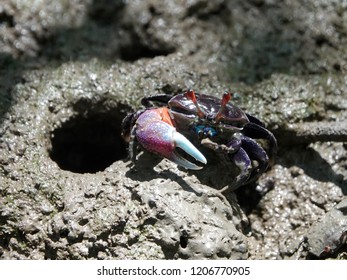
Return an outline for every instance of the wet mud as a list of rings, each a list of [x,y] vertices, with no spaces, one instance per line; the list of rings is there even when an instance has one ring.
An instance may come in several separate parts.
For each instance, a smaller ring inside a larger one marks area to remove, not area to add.
[[[342,1],[276,1],[264,0],[230,1],[185,0],[175,1],[98,1],[94,0],[54,1],[32,1],[4,0],[0,5],[0,259],[323,259],[327,258],[346,259],[347,214],[346,207],[347,183],[347,51],[347,5]],[[256,181],[224,196],[218,190],[235,176],[235,170],[211,167],[199,172],[187,171],[170,162],[144,152],[140,154],[135,166],[129,158],[126,144],[121,137],[121,121],[129,113],[141,108],[140,98],[156,94],[176,94],[190,87],[200,92],[220,97],[226,89],[233,92],[233,102],[248,113],[261,119],[278,140],[279,148],[272,167]]]

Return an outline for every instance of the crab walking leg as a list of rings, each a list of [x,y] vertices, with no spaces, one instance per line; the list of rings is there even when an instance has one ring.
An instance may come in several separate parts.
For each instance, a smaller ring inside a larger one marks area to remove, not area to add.
[[[240,170],[239,175],[235,179],[232,185],[232,189],[228,189],[227,186],[220,191],[223,192],[227,190],[231,191],[235,190],[242,185],[244,185],[258,178],[267,168],[269,164],[269,159],[266,153],[262,147],[254,140],[246,136],[240,134],[227,144],[231,151],[239,148],[236,152],[230,155],[231,159]],[[258,166],[254,167],[252,165],[252,160],[256,160],[258,162]]]
[[[136,129],[135,136],[138,142],[144,149],[157,154],[170,160],[188,169],[200,169],[202,168],[187,160],[177,153],[176,147],[178,147],[198,161],[206,165],[207,161],[203,154],[184,136],[178,132],[174,126],[172,126],[172,122],[166,113],[165,108],[160,108],[146,111],[139,116],[136,122]]]
[[[250,160],[255,160],[259,163],[257,167],[252,169],[250,177],[253,180],[257,179],[268,167],[269,165],[269,158],[267,154],[263,148],[254,140],[246,136],[242,136],[242,146],[249,156]]]
[[[238,168],[240,169],[240,173],[239,174],[235,179],[232,185],[234,187],[230,190],[232,191],[236,189],[247,182],[250,177],[251,173],[252,165],[251,161],[246,151],[242,148],[240,148],[236,153],[232,155],[233,161]]]
[[[277,149],[277,141],[273,134],[262,126],[260,121],[254,117],[251,117],[251,120],[255,122],[248,123],[244,128],[243,131],[244,131],[245,139],[252,139],[250,138],[259,139],[264,139],[268,141],[269,145],[269,159],[266,160],[269,161],[272,165]],[[262,151],[259,151],[258,158],[264,158],[265,161],[265,156]],[[255,147],[255,145],[251,143],[247,144]],[[246,143],[249,140],[245,140]],[[256,151],[258,150],[257,148]]]
[[[242,185],[248,182],[251,174],[252,164],[251,160],[248,155],[246,151],[242,147],[242,140],[244,136],[238,132],[226,145],[221,145],[214,142],[207,138],[202,140],[201,144],[206,147],[213,150],[218,153],[222,155],[228,155],[230,160],[240,169],[240,173],[234,180],[232,184],[231,183],[232,189],[229,185],[220,190],[220,192],[228,191],[232,191],[236,189]]]
[[[235,178],[232,183],[219,190],[222,193],[226,191],[233,191],[237,189],[248,182],[251,177],[252,166],[252,162],[247,153],[243,148],[239,148],[234,154],[229,154],[232,159],[232,160],[236,166],[240,169],[240,173]]]
[[[269,159],[266,153],[260,145],[254,140],[248,137],[241,134],[239,134],[227,144],[231,152],[236,150],[236,152],[230,154],[231,159],[234,163],[240,170],[239,176],[237,176],[232,184],[232,189],[229,189],[226,187],[221,190],[223,192],[226,190],[231,191],[235,190],[242,185],[244,185],[256,179],[265,171],[269,164]],[[257,167],[252,167],[252,160],[256,160],[258,163]]]

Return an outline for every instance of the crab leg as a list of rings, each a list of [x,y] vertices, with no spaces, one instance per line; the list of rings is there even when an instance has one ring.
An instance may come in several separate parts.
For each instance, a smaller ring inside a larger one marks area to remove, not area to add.
[[[273,134],[269,131],[263,127],[263,125],[259,120],[254,117],[251,116],[250,120],[252,121],[245,126],[243,130],[244,131],[244,135],[249,139],[249,138],[258,139],[264,139],[268,141],[269,145],[269,159],[270,164],[272,164],[277,150],[277,141]],[[257,157],[263,158],[267,157],[266,153],[262,152],[262,154],[266,154]],[[247,145],[251,145],[253,144],[249,144]]]
[[[135,136],[139,144],[147,151],[155,153],[172,161],[179,165],[189,169],[195,169],[193,170],[201,169],[201,167],[187,160],[178,153],[177,148],[181,148],[185,152],[200,162],[206,164],[207,160],[201,152],[184,136],[178,132],[176,130],[171,119],[167,108],[163,107],[164,108],[151,109],[144,111],[138,118],[136,122],[136,127],[134,131]]]

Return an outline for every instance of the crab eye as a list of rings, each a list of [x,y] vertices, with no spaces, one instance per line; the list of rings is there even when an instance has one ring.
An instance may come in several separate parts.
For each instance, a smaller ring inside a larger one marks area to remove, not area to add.
[[[227,104],[231,98],[231,93],[229,92],[225,92],[223,95],[221,102],[221,106],[219,110],[216,115],[215,120],[217,122],[219,122],[221,120],[222,116],[222,114],[224,110],[225,109]]]
[[[185,95],[188,99],[192,101],[195,106],[197,110],[197,113],[200,118],[204,118],[206,114],[204,113],[206,112],[203,112],[198,103],[196,97],[194,90],[189,89],[185,94]]]

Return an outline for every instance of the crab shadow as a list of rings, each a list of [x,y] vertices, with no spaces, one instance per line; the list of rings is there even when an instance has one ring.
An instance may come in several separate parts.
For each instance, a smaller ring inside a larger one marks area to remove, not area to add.
[[[309,176],[315,180],[322,182],[331,182],[341,188],[343,194],[347,196],[347,180],[345,180],[343,175],[338,173],[334,171],[331,165],[316,151],[310,147],[300,147],[290,148],[286,147],[279,150],[278,159],[277,163],[285,167],[289,168],[293,166],[297,166],[303,170],[305,174]]]
[[[181,186],[183,190],[195,193],[197,195],[201,197],[202,193],[194,188],[194,183],[192,184],[184,179],[190,177],[195,177],[193,180],[198,182],[198,184],[205,185],[211,188],[211,192],[217,192],[232,182],[233,174],[228,168],[228,166],[224,164],[219,164],[215,162],[207,166],[200,170],[190,170],[177,166],[177,171],[170,169],[171,163],[167,164],[163,162],[163,158],[147,152],[143,152],[137,159],[135,165],[132,163],[128,164],[129,169],[126,173],[126,176],[133,180],[141,182],[147,182],[156,179],[168,179],[177,183]],[[229,192],[226,192],[224,196],[228,197]],[[179,174],[183,171],[184,175]]]
[[[155,168],[163,159],[157,156],[144,152],[137,158],[135,166],[131,161],[128,165],[129,168],[126,174],[127,177],[133,180],[141,182],[148,182],[155,179],[162,179],[166,180],[168,179],[172,181],[177,182],[181,186],[183,190],[194,193],[198,196],[201,196],[202,194],[196,190],[180,176],[174,172],[169,169],[163,169],[159,171],[156,171]]]
[[[183,191],[195,194],[198,197],[205,201],[205,199],[215,198],[221,200],[230,211],[231,216],[235,215],[241,219],[241,223],[236,228],[241,232],[246,233],[248,229],[248,221],[245,215],[243,208],[239,206],[238,198],[235,192],[219,192],[219,188],[210,184],[210,180],[206,179],[206,176],[201,175],[205,172],[204,169],[199,172],[195,171],[188,171],[185,169],[180,167],[170,170],[170,166],[172,169],[172,163],[166,162],[162,158],[144,151],[138,158],[135,165],[129,162],[128,166],[129,168],[125,175],[129,178],[141,182],[148,182],[157,179],[169,180],[177,183],[181,187]],[[185,173],[181,174],[180,175],[181,171]]]
[[[216,161],[206,166],[200,170],[188,170],[182,167],[178,166],[173,170],[170,161],[165,162],[165,159],[147,152],[143,152],[140,156],[138,156],[135,164],[129,162],[128,166],[129,168],[125,175],[129,178],[141,182],[148,182],[158,178],[166,180],[168,179],[177,183],[181,186],[183,190],[194,193],[198,196],[202,195],[203,192],[193,186],[199,184],[209,186],[211,194],[215,193],[219,195],[224,195],[229,201],[231,192],[226,191],[222,193],[218,191],[227,186],[231,185],[231,184],[235,175],[233,170],[229,169],[230,166],[226,164],[221,164]],[[191,179],[193,179],[194,183],[190,183]],[[234,196],[232,199],[235,200]]]
[[[306,175],[319,182],[331,182],[340,188],[344,196],[347,195],[347,181],[343,179],[343,175],[335,172],[327,161],[316,151],[313,148],[305,146],[288,147],[287,145],[280,146],[274,163],[280,165],[286,168],[290,168],[294,166],[301,168]],[[250,214],[253,210],[257,208],[259,203],[264,195],[275,187],[276,183],[271,177],[267,179],[266,185],[261,188],[260,189],[256,181],[252,182],[249,184],[242,186],[235,191],[238,201],[241,207],[246,214]]]

